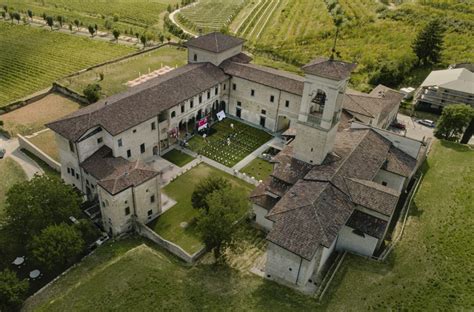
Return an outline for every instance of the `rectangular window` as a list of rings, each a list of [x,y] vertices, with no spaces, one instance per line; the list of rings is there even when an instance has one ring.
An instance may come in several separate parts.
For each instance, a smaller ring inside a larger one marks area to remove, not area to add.
[[[89,186],[89,182],[86,178],[86,185]]]
[[[126,207],[125,210],[125,216],[128,216],[130,213],[130,207]]]
[[[218,87],[215,87],[215,95],[218,95]]]
[[[134,128],[132,132],[135,133],[136,133],[137,130],[135,129]]]
[[[210,95],[211,95],[210,91],[207,91],[207,99],[210,99]]]
[[[70,174],[70,170],[71,172],[70,168],[67,168],[67,173]]]
[[[157,123],[153,122],[151,124],[151,130],[156,130],[156,124]]]
[[[191,101],[190,99],[190,108],[192,109],[194,104],[192,99]]]
[[[74,178],[75,174],[75,169],[71,168],[71,174]]]
[[[79,175],[80,174],[76,173],[76,179],[79,179]]]
[[[150,216],[153,214],[153,210],[150,210],[147,212],[149,217]]]
[[[181,113],[184,113],[185,111],[185,106],[183,105],[181,105]]]
[[[150,198],[150,202],[153,203],[155,202],[155,195],[152,195]]]
[[[199,95],[199,104],[203,103],[202,102],[202,95]]]
[[[289,100],[286,100],[285,103],[285,107],[288,108],[290,103],[289,104]]]
[[[274,102],[274,97],[272,94],[270,97],[270,102],[274,103],[272,102]]]
[[[127,158],[130,158],[131,156],[131,151],[129,148],[127,151]]]
[[[266,110],[262,109],[261,112],[261,114],[265,115],[266,114]]]
[[[117,143],[118,141],[118,146],[121,147],[123,146],[123,142],[122,139],[118,139]]]
[[[235,82],[232,86],[233,90],[236,90],[236,85]]]
[[[255,96],[255,90],[253,89],[251,89],[251,96]]]
[[[143,142],[140,146],[140,151],[142,154],[145,153],[145,145]]]
[[[223,90],[226,90],[226,84],[223,84]]]
[[[97,140],[97,143],[100,144],[103,142],[103,138],[101,137],[100,136]]]
[[[237,103],[237,106],[241,107],[239,106],[241,106],[241,102],[239,100]]]
[[[73,142],[69,141],[69,147],[71,152],[75,152],[74,146]]]

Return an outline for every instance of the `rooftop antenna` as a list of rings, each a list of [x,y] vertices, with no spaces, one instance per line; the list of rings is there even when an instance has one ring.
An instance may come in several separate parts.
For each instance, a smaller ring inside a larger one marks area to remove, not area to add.
[[[334,60],[335,55],[337,56],[338,54],[336,48],[339,31],[339,29],[343,23],[343,16],[340,7],[338,7],[333,14],[333,21],[336,28],[336,32],[335,34],[333,46],[331,52],[330,60]]]
[[[336,51],[336,47],[338,36],[339,30],[339,26],[336,26],[336,32],[333,45],[332,50],[331,48],[331,53],[330,60],[334,60],[334,57],[336,53],[337,55]]]

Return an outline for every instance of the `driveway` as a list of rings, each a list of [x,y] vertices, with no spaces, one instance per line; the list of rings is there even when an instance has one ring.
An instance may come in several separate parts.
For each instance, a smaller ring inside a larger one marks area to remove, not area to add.
[[[10,157],[18,163],[22,167],[26,174],[29,180],[36,174],[43,174],[44,172],[40,166],[34,161],[26,155],[20,151],[18,139],[14,138],[9,140],[4,137],[5,136],[0,135],[0,147],[5,148],[6,152],[5,157]]]
[[[417,123],[415,117],[406,116],[398,113],[397,120],[402,123],[406,125],[406,131],[390,127],[390,130],[405,136],[411,138],[418,140],[425,140],[429,138],[433,138],[434,136],[433,132],[434,128],[431,128]]]

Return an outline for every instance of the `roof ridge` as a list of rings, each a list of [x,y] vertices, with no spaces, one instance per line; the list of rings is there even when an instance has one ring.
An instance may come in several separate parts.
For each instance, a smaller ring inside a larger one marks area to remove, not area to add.
[[[361,109],[368,114],[369,117],[375,117],[374,115],[365,108],[352,98],[352,96],[358,96],[362,97],[362,95],[349,94],[345,93],[345,94],[349,99],[350,100]],[[344,109],[351,111],[350,109],[344,107]]]
[[[363,181],[371,182],[377,184],[376,182],[372,181],[354,178],[347,177],[344,178],[352,181],[354,181],[353,182],[370,188],[376,191],[382,192],[394,197],[398,197],[399,196],[399,192],[398,194],[394,194],[395,190],[380,184],[380,188],[376,188],[363,183]]]

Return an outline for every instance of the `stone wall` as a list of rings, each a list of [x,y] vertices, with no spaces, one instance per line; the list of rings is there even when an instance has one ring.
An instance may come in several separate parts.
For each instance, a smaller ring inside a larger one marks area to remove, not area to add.
[[[164,248],[181,259],[188,263],[193,263],[199,258],[206,252],[206,248],[204,246],[202,249],[191,255],[179,246],[163,238],[153,231],[148,227],[140,222],[136,222],[136,229],[139,234],[147,238],[160,246]]]

